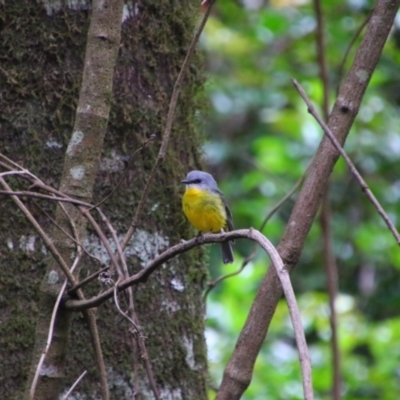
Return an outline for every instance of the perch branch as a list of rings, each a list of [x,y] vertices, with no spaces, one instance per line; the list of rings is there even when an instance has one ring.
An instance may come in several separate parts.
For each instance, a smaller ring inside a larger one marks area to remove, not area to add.
[[[121,282],[114,287],[106,291],[100,295],[85,301],[75,300],[70,300],[65,303],[65,307],[73,309],[79,309],[98,306],[113,295],[118,290],[123,290],[136,283],[145,281],[157,268],[170,259],[199,245],[211,243],[220,243],[229,240],[241,238],[247,238],[256,242],[267,252],[271,259],[279,278],[284,291],[293,325],[298,349],[303,378],[303,386],[306,400],[313,399],[312,385],[311,380],[311,366],[303,330],[300,316],[288,273],[278,253],[271,243],[259,232],[253,229],[246,229],[244,230],[237,230],[220,234],[210,234],[204,235],[201,243],[195,238],[190,240],[176,245],[168,249],[153,260],[147,267],[136,274]],[[242,372],[240,368],[235,372],[239,375]]]

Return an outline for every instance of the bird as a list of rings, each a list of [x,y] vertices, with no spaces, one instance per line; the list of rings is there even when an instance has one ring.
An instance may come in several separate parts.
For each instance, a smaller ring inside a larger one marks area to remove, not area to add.
[[[189,221],[199,232],[199,234],[208,232],[219,233],[222,231],[229,231],[233,230],[233,221],[232,214],[215,180],[211,174],[202,171],[194,170],[187,174],[186,178],[180,182],[186,185],[186,188],[182,198],[182,208],[185,215]],[[231,243],[234,241],[221,242],[222,259],[225,264],[234,262],[234,258]]]

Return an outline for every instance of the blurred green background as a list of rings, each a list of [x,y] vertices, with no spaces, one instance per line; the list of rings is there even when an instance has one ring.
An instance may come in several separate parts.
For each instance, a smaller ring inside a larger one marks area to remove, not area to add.
[[[232,209],[236,228],[259,227],[270,209],[292,188],[305,172],[323,135],[290,81],[292,77],[298,80],[319,110],[323,93],[316,53],[316,17],[312,1],[300,0],[217,0],[201,40],[206,56],[208,80],[205,92],[210,103],[209,114],[202,116],[207,140],[204,146],[204,158],[207,169],[214,174]],[[332,238],[339,276],[339,294],[335,304],[338,317],[343,399],[400,399],[400,251],[393,237],[354,179],[343,161],[339,160],[331,178],[330,195]],[[396,22],[365,96],[345,149],[395,225],[399,227],[400,203],[400,17]],[[292,276],[313,363],[313,381],[316,399],[330,399],[332,381],[329,312],[321,226],[317,217],[307,240],[298,266]],[[241,274],[224,281],[209,293],[207,304],[207,335],[212,386],[217,387],[262,278],[269,264],[265,254],[259,252]],[[302,390],[299,363],[286,303],[281,301],[256,364],[252,382],[243,399],[251,400],[302,399]],[[324,21],[325,47],[330,87],[330,107],[334,102],[337,88],[347,72],[364,32],[356,39],[344,64],[344,55],[351,41],[370,13],[376,2],[360,0],[321,1]],[[235,243],[235,265],[221,266],[218,246],[211,246],[210,263],[210,280],[239,268],[243,260],[252,250],[252,244],[243,240]],[[263,232],[275,245],[279,242],[297,193],[267,223]],[[215,396],[210,387],[210,399]]]

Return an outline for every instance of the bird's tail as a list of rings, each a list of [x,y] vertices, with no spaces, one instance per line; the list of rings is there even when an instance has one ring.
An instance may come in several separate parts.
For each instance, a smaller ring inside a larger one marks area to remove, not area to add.
[[[234,262],[234,258],[230,240],[229,242],[225,242],[221,243],[221,250],[223,262],[225,264]]]

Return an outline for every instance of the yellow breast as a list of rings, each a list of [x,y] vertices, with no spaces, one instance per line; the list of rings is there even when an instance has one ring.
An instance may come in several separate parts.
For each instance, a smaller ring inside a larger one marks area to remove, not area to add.
[[[186,189],[182,199],[182,205],[184,213],[192,225],[198,230],[202,232],[212,232],[216,233],[226,226],[226,213],[225,208],[220,196],[216,193],[191,187],[191,188]]]

